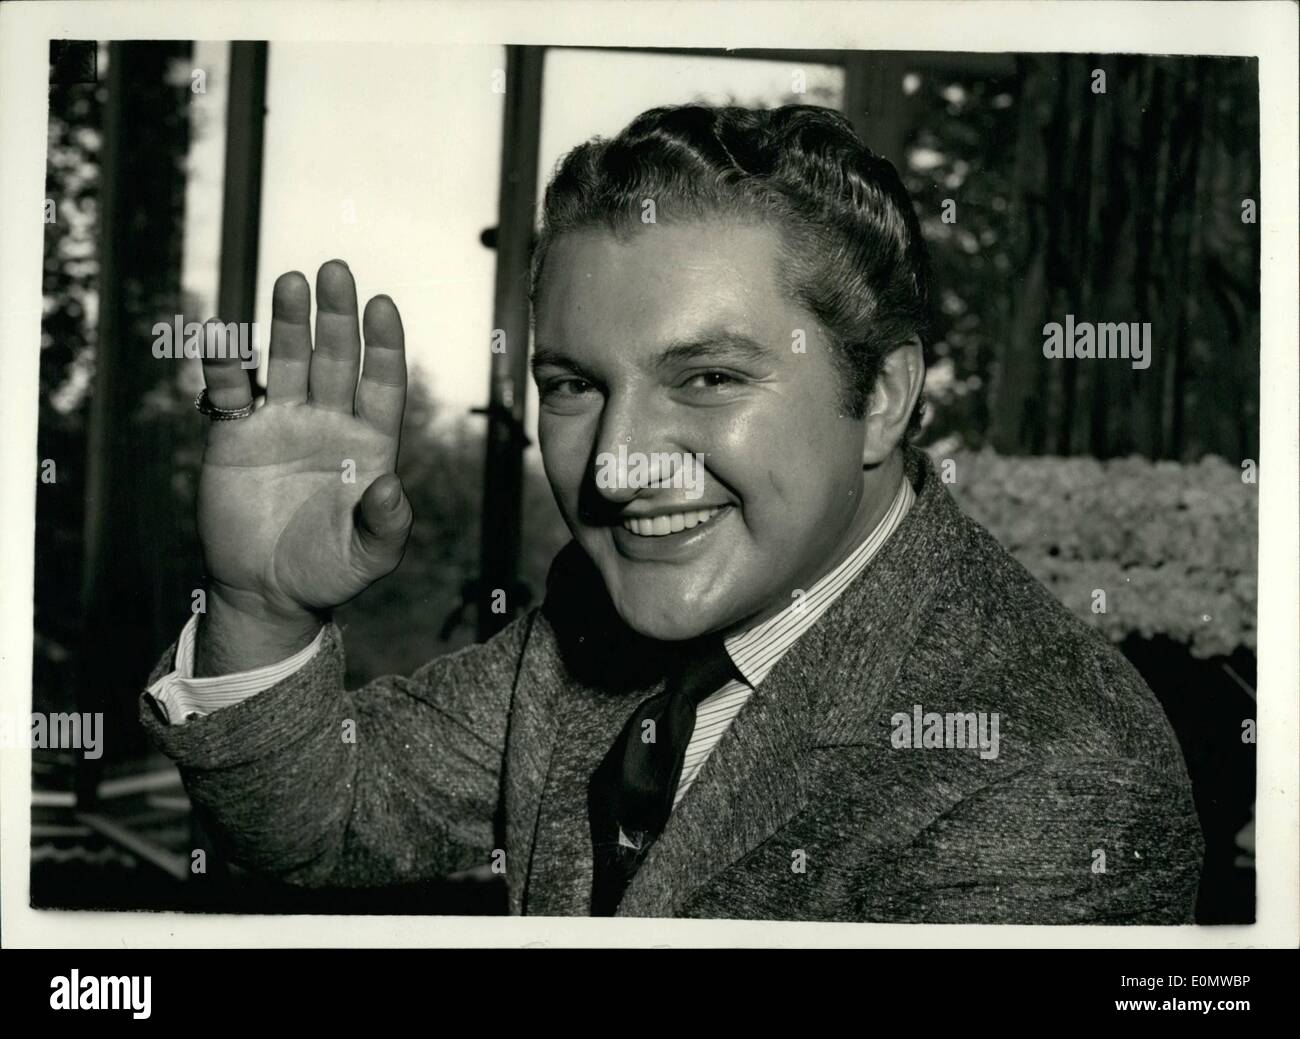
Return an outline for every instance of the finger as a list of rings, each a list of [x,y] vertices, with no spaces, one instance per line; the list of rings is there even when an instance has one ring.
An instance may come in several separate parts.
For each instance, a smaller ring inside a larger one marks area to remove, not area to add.
[[[355,284],[347,265],[339,260],[332,260],[321,266],[318,272],[316,286],[317,307],[315,343],[309,374],[309,388],[311,403],[326,409],[352,413],[360,364],[360,343]]]
[[[204,344],[202,369],[209,402],[222,409],[239,409],[249,404],[252,398],[249,374],[237,349],[231,349],[228,337],[235,326],[228,326],[214,317],[205,322],[203,328]]]
[[[377,579],[391,572],[401,560],[413,522],[413,511],[404,493],[400,479],[392,472],[373,480],[358,503],[353,534],[353,551],[372,579]]]
[[[267,381],[267,404],[303,404],[308,399],[308,378],[312,360],[310,317],[311,290],[306,278],[301,272],[293,271],[280,275],[273,288],[271,337]]]
[[[365,309],[363,323],[365,342],[364,363],[356,399],[356,414],[377,430],[395,437],[399,435],[406,393],[406,367],[404,351],[404,334],[399,312],[390,297],[381,295],[370,300]]]

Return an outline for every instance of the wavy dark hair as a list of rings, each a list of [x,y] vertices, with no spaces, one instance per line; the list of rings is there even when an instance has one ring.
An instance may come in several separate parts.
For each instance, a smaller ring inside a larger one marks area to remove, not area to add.
[[[659,107],[641,114],[613,139],[597,137],[571,150],[559,163],[547,189],[532,266],[532,296],[536,305],[548,249],[565,232],[601,227],[622,235],[639,227],[643,200],[655,199],[656,221],[677,222],[722,216],[777,222],[783,233],[782,285],[789,297],[812,313],[831,335],[844,391],[841,405],[856,419],[864,416],[886,355],[915,336],[928,347],[930,294],[927,253],[912,202],[892,164],[866,147],[840,112],[818,106],[790,105],[769,110],[695,105]],[[909,423],[909,436],[918,431],[924,402],[920,399]]]

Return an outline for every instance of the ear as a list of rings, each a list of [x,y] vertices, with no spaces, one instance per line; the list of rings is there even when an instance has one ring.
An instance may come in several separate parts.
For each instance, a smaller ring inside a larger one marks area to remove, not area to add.
[[[924,387],[925,369],[922,347],[918,337],[914,336],[886,356],[871,397],[865,419],[866,431],[863,461],[867,465],[879,464],[889,457],[903,439],[912,413]]]

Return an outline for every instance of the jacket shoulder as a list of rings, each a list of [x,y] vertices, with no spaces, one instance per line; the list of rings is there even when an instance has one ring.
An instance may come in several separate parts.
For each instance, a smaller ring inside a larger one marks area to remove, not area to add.
[[[963,516],[951,573],[930,605],[929,615],[911,655],[909,670],[943,698],[959,705],[977,700],[1002,713],[1004,740],[1011,736],[1023,753],[1048,757],[1109,757],[1148,761],[1155,769],[1170,770],[1186,782],[1182,757],[1162,707],[1138,672],[1106,637],[1067,610],[1031,573],[974,520]]]

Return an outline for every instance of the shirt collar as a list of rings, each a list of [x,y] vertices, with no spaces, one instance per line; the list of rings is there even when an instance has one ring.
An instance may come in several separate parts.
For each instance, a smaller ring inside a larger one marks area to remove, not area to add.
[[[915,500],[915,492],[905,475],[888,511],[867,537],[834,569],[825,575],[801,596],[795,595],[791,604],[775,616],[744,631],[727,637],[724,642],[729,655],[748,686],[756,688],[803,633],[808,630],[870,562],[901,522]]]

